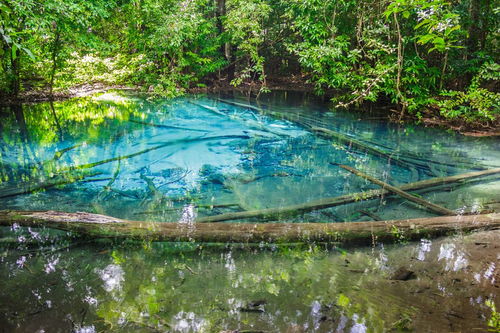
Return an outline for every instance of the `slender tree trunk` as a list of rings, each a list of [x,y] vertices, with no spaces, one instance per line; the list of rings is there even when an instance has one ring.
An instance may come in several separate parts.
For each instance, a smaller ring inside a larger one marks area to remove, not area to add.
[[[483,50],[486,48],[486,43],[490,27],[491,17],[491,0],[486,0],[484,8],[482,12],[482,23],[480,37],[480,49]]]
[[[55,36],[52,47],[51,57],[52,63],[52,67],[50,75],[49,90],[50,98],[53,99],[53,88],[55,76],[57,69],[57,60],[61,42],[60,37],[60,31],[58,27],[56,26]]]
[[[445,74],[447,66],[448,59],[448,55],[449,51],[447,50],[446,50],[444,58],[443,65],[440,78],[439,90],[441,91],[443,87]]]
[[[393,15],[396,27],[397,35],[398,39],[397,52],[397,67],[396,90],[398,99],[401,104],[401,108],[400,119],[401,120],[405,112],[406,104],[402,99],[401,86],[400,88],[401,83],[401,79],[403,62],[403,48],[402,37],[399,22],[396,14],[394,11]]]
[[[467,46],[468,54],[470,55],[477,51],[480,38],[481,31],[480,26],[480,20],[481,0],[470,0],[469,7],[469,19],[470,21],[468,29],[468,35]]]
[[[11,48],[10,51],[10,64],[11,62],[9,77],[10,75],[10,93],[11,93],[13,97],[17,97],[20,91],[20,86],[21,88],[20,81],[20,61],[19,50],[14,51],[14,53]]]

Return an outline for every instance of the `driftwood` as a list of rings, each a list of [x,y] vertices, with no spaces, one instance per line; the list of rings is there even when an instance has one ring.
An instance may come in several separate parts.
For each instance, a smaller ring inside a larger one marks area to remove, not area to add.
[[[360,177],[368,180],[371,182],[380,186],[384,189],[388,189],[389,191],[418,204],[425,207],[430,210],[436,213],[443,215],[454,215],[457,213],[453,211],[412,195],[396,187],[384,182],[379,180],[364,173],[351,167],[344,165],[338,165],[342,168]]]
[[[364,200],[372,199],[391,193],[388,190],[382,189],[380,190],[373,190],[345,195],[337,197],[325,198],[308,202],[301,204],[275,208],[229,213],[199,218],[196,222],[217,222],[253,218],[264,220],[277,217],[287,217],[299,215],[304,213],[323,209]],[[492,175],[496,175],[500,174],[500,168],[491,169],[489,170],[472,172],[454,176],[435,178],[430,179],[413,183],[405,184],[398,188],[404,191],[413,191],[436,187],[452,183],[460,183],[472,179]]]
[[[267,223],[263,224],[235,223],[197,224],[150,222],[128,221],[107,216],[87,213],[69,213],[50,211],[39,212],[29,211],[0,211],[0,226],[11,226],[15,224],[22,227],[44,227],[73,232],[93,238],[113,238],[158,241],[187,241],[225,243],[233,242],[240,243],[279,242],[283,243],[300,242],[327,242],[347,244],[369,245],[375,242],[389,242],[433,237],[460,231],[468,231],[480,229],[500,229],[500,214],[454,216],[373,222],[319,223]]]

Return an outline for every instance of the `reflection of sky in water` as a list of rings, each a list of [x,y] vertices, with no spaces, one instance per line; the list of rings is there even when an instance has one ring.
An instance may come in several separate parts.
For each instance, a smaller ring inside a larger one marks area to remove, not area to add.
[[[175,324],[173,326],[173,331],[182,333],[195,332],[200,332],[206,326],[207,322],[202,318],[198,317],[195,313],[191,312],[187,312],[181,311],[174,316],[173,320]]]
[[[104,284],[103,285],[104,289],[108,292],[115,291],[113,290],[120,291],[122,288],[122,284],[124,280],[124,272],[121,266],[115,264],[111,264],[102,270],[98,270],[99,275]]]
[[[77,328],[72,332],[77,333],[96,333],[97,331],[93,325],[89,326],[85,326],[80,328]]]
[[[365,333],[367,332],[367,328],[363,322],[358,322],[360,319],[358,315],[356,314],[355,313],[352,317],[352,320],[354,323],[350,330],[350,333]]]
[[[481,282],[484,279],[494,285],[496,280],[497,275],[496,277],[495,271],[497,266],[497,264],[493,262],[491,262],[485,270],[484,273],[476,273],[475,272],[474,277],[477,282]]]
[[[445,269],[450,270],[457,271],[464,268],[468,266],[468,261],[465,256],[462,250],[457,249],[455,244],[451,243],[445,243],[440,246],[440,251],[438,257],[438,261],[445,260]]]
[[[44,269],[47,274],[48,274],[55,271],[56,270],[56,266],[59,262],[60,259],[59,256],[52,256],[52,257],[48,259]]]
[[[192,224],[196,218],[197,214],[196,213],[195,206],[191,204],[189,205],[185,205],[183,209],[181,217],[179,221],[179,223],[190,224]]]
[[[427,253],[431,251],[431,247],[432,243],[431,241],[426,239],[422,239],[418,248],[418,252],[417,259],[421,261],[424,261]]]

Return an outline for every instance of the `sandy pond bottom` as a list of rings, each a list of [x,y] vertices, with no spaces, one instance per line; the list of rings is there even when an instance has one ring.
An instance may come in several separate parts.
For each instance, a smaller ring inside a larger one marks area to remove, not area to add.
[[[28,249],[4,250],[0,255],[0,332],[291,332],[389,332],[404,331],[427,332],[479,332],[494,331],[495,316],[498,320],[500,276],[498,265],[500,253],[500,230],[452,237],[383,247],[352,249],[333,249],[281,246],[232,247],[215,245],[202,247],[192,244],[82,244],[56,251],[32,252]]]

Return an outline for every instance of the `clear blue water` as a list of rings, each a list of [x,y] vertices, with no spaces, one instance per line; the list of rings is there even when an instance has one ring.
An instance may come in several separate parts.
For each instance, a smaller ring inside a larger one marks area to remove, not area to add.
[[[200,217],[238,211],[282,207],[328,197],[333,197],[378,187],[330,163],[346,164],[394,185],[500,166],[499,142],[497,138],[470,138],[451,132],[408,124],[398,125],[357,113],[329,110],[326,105],[310,97],[289,93],[277,93],[257,101],[246,101],[239,97],[191,96],[170,100],[148,100],[142,97],[120,93],[108,93],[103,95],[49,104],[28,105],[3,110],[0,147],[0,177],[4,187],[36,183],[54,176],[73,178],[76,170],[93,174],[82,181],[39,190],[34,193],[0,198],[0,206],[8,209],[82,211],[95,212],[133,220],[170,221],[195,220]],[[367,207],[384,219],[425,216],[434,214],[403,201],[386,199],[317,211],[286,219],[292,221],[351,221],[372,219],[359,211]],[[484,205],[493,198],[491,183],[486,191],[458,192],[454,195],[424,194],[427,198],[454,210],[461,210]],[[331,129],[397,157],[410,159],[410,163],[401,166],[393,159],[373,154],[331,139],[319,136],[308,129],[310,125]],[[226,103],[222,100],[252,105],[248,107]],[[286,113],[286,119],[269,111]],[[296,115],[297,121],[288,121]]]

